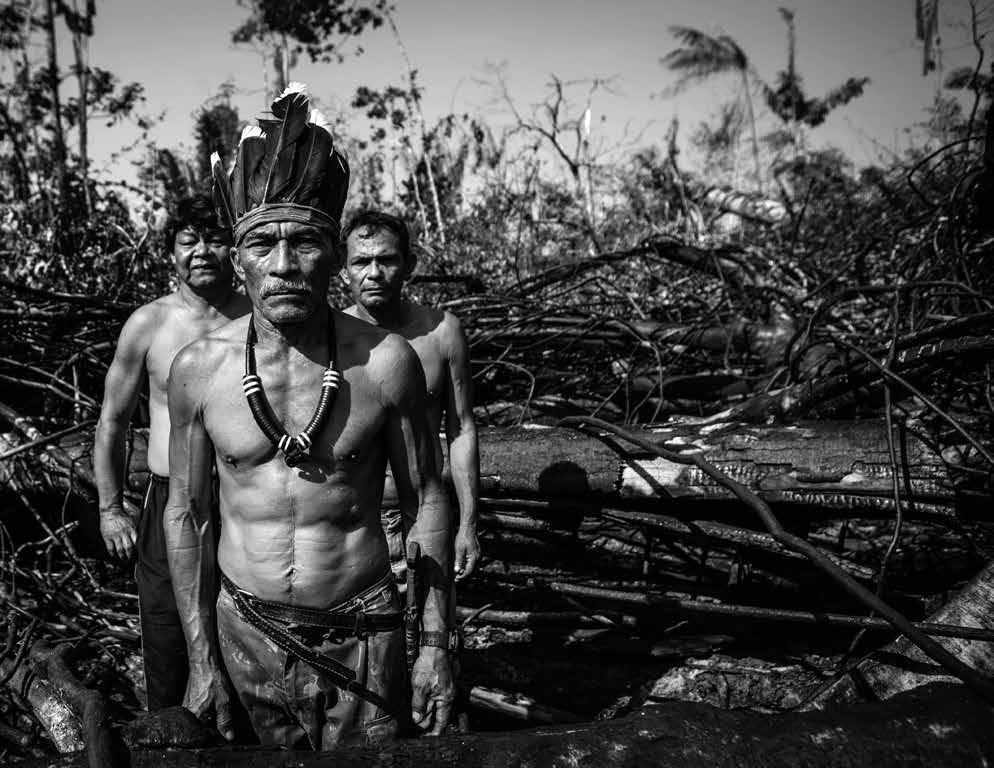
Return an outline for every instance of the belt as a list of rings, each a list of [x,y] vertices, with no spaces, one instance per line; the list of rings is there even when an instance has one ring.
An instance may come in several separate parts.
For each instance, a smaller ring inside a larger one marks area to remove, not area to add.
[[[396,629],[401,626],[402,614],[366,614],[361,611],[354,614],[335,614],[262,601],[237,587],[222,571],[220,576],[223,589],[231,597],[236,609],[245,621],[273,642],[277,647],[324,673],[340,688],[348,691],[386,712],[403,723],[409,715],[357,681],[355,671],[343,663],[315,651],[300,641],[262,611],[272,612],[277,607],[286,615],[288,609],[295,614],[321,618],[322,623],[309,625],[337,629],[355,629],[358,637],[364,637],[375,616],[377,624],[386,619],[392,621],[394,626],[371,631],[384,631],[390,628]],[[363,634],[359,634],[360,617],[365,630]],[[334,624],[326,623],[332,619],[346,624]],[[286,621],[281,615],[278,620]]]
[[[264,618],[292,625],[348,631],[353,631],[356,637],[362,639],[369,634],[400,629],[403,623],[403,614],[399,613],[380,614],[361,611],[349,612],[335,612],[288,605],[261,600],[238,588],[228,580],[226,576],[221,577],[231,585],[229,592],[233,589],[238,591],[242,599],[249,603],[254,610]]]

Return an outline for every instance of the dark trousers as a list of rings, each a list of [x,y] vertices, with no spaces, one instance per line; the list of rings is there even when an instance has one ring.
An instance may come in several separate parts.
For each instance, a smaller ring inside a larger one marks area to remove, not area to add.
[[[188,677],[188,660],[183,629],[177,609],[170,576],[163,525],[163,515],[168,496],[168,478],[152,474],[150,478],[141,515],[138,521],[136,578],[139,601],[142,651],[148,710],[152,712],[167,707],[182,704]]]

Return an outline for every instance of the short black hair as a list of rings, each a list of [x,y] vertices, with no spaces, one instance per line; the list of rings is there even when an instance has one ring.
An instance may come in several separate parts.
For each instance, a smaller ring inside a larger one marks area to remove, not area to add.
[[[219,230],[227,230],[219,221],[213,202],[210,197],[202,194],[182,198],[177,202],[167,221],[165,228],[165,244],[168,252],[173,253],[177,234],[187,228],[192,228],[198,231]]]
[[[397,216],[380,210],[368,209],[357,212],[353,215],[343,230],[341,235],[342,253],[346,253],[346,242],[350,235],[357,230],[367,229],[373,232],[387,231],[395,234],[400,252],[405,262],[412,270],[416,263],[416,258],[411,246],[411,239],[408,227],[404,220]]]

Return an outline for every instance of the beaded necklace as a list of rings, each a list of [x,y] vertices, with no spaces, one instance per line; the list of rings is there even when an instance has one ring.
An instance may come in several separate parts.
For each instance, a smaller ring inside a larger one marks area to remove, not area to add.
[[[254,419],[261,430],[283,455],[285,463],[291,467],[311,458],[310,451],[314,437],[326,423],[331,412],[334,396],[341,383],[341,374],[334,368],[335,328],[330,309],[328,313],[329,333],[329,363],[323,374],[320,398],[313,416],[304,430],[294,437],[290,436],[282,425],[275,418],[264,392],[261,380],[257,373],[254,349],[257,339],[253,315],[249,318],[245,349],[245,373],[242,380],[243,390]]]

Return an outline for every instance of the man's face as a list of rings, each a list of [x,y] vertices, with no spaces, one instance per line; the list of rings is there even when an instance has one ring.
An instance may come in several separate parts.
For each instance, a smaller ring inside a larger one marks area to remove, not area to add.
[[[365,227],[351,232],[346,242],[347,258],[344,274],[355,302],[368,309],[374,309],[397,301],[410,271],[401,252],[396,235],[388,230],[370,230]]]
[[[235,270],[246,286],[246,291],[256,311],[275,325],[300,323],[308,319],[318,307],[326,304],[330,277],[338,263],[330,236],[319,228],[305,224],[282,222],[258,226],[247,233],[238,248],[235,260]]]
[[[232,278],[231,249],[231,238],[228,231],[220,228],[202,229],[187,227],[176,233],[172,256],[178,279],[198,292],[208,292],[223,285],[229,286]]]

